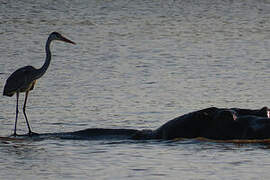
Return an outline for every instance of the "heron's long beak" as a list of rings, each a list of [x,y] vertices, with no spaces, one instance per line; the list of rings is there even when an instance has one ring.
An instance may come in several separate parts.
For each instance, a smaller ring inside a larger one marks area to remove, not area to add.
[[[61,40],[65,42],[70,43],[75,45],[76,43],[62,36],[62,39]]]

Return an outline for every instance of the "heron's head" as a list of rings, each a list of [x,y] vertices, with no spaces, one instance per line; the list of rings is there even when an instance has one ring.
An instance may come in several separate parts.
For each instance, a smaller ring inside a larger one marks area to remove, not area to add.
[[[76,43],[66,38],[59,33],[57,32],[52,32],[49,37],[51,40],[56,40],[65,42],[73,44],[77,44]]]

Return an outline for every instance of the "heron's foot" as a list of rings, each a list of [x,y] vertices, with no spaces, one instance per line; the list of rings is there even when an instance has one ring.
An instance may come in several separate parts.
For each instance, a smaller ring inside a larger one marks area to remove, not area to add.
[[[14,133],[9,136],[14,137],[18,136],[18,134],[16,133]]]
[[[31,137],[34,136],[38,136],[39,134],[31,131],[27,134]]]

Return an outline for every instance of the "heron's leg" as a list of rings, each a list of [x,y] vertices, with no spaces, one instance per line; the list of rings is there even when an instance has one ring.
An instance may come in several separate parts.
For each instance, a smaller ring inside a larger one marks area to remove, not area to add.
[[[16,92],[16,114],[15,123],[14,132],[14,136],[18,135],[16,134],[17,124],[18,114],[19,112],[18,107],[19,93],[20,92]]]
[[[26,91],[25,95],[25,99],[23,107],[23,113],[25,117],[29,132],[29,135],[32,133],[29,122],[28,123],[28,119],[26,115],[26,112],[25,112],[27,100],[29,91]]]

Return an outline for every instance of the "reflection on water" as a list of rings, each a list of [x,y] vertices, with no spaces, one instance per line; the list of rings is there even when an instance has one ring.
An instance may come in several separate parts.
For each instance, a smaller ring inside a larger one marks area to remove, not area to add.
[[[198,1],[176,0],[163,1],[89,0],[74,1],[62,0],[58,1],[2,0],[0,7],[0,37],[2,45],[0,47],[0,89],[3,89],[5,81],[12,71],[26,65],[41,66],[45,58],[44,46],[49,32],[58,31],[75,41],[77,45],[72,47],[60,42],[55,42],[52,46],[52,62],[46,74],[38,81],[34,91],[30,92],[27,112],[34,132],[54,132],[78,130],[89,127],[133,128],[156,128],[168,120],[185,113],[211,106],[257,108],[268,105],[269,89],[269,51],[270,3],[263,0],[249,0],[245,1],[235,0],[210,0]],[[40,141],[0,141],[0,159],[1,165],[0,176],[6,179],[79,179],[88,179],[92,176],[96,179],[175,179],[181,177],[189,179],[258,179],[258,173],[262,179],[269,179],[268,144],[242,144],[207,142],[199,140],[188,140],[172,142],[154,141],[139,142],[113,141],[70,141],[51,139]],[[0,109],[0,136],[7,136],[12,133],[15,116],[15,98],[2,97]],[[21,112],[18,127],[20,133],[28,131]]]

